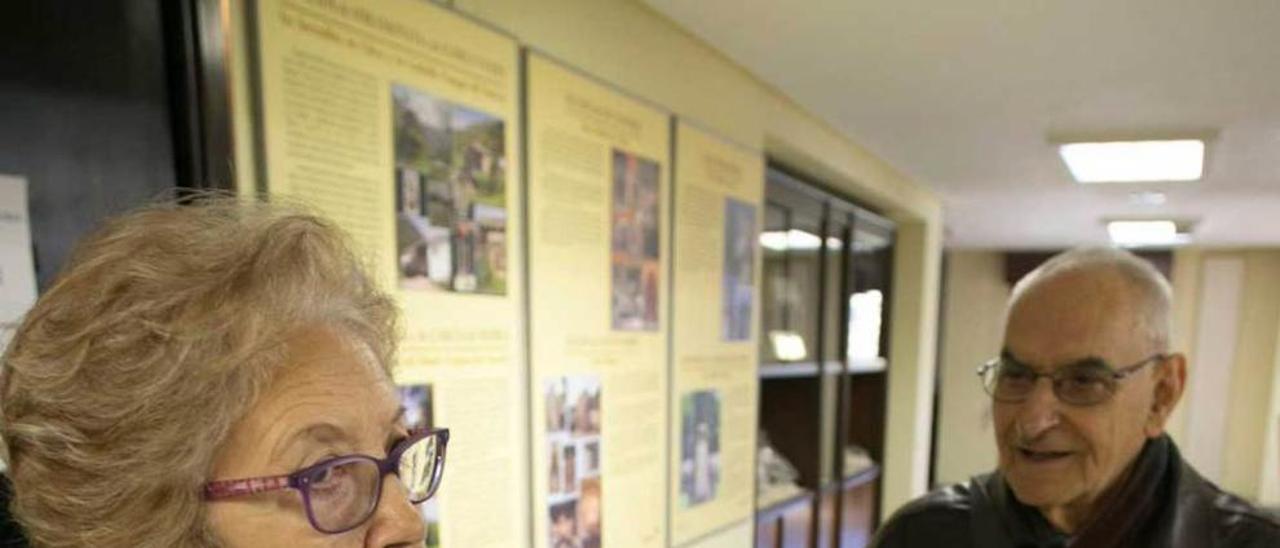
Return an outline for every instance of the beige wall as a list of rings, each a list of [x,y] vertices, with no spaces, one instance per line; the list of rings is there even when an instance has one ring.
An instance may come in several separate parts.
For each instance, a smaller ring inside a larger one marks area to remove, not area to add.
[[[1280,343],[1278,341],[1272,361],[1271,403],[1266,413],[1267,431],[1264,441],[1264,446],[1258,502],[1272,508],[1280,507]],[[1277,325],[1276,340],[1280,341],[1280,326]]]
[[[966,481],[970,476],[992,470],[997,460],[992,427],[990,399],[983,390],[975,373],[978,366],[999,353],[1003,333],[1004,309],[1010,290],[1004,279],[1004,253],[989,251],[952,251],[947,254],[941,354],[938,367],[939,382],[938,443],[934,465],[934,482],[939,485]]]
[[[1197,318],[1197,304],[1199,300],[1199,282],[1204,252],[1198,248],[1185,248],[1175,252],[1171,276],[1173,295],[1173,333],[1171,345],[1174,350],[1189,356],[1194,355]],[[1171,437],[1181,446],[1185,445],[1184,435],[1186,424],[1186,396],[1184,395],[1183,403],[1176,407],[1166,427]]]
[[[1178,252],[1192,262],[1220,259],[1235,259],[1243,261],[1244,269],[1239,302],[1234,358],[1230,365],[1232,370],[1226,422],[1225,443],[1219,448],[1222,466],[1219,481],[1222,487],[1249,499],[1273,505],[1280,503],[1280,470],[1275,453],[1277,423],[1280,419],[1277,385],[1277,337],[1280,332],[1280,250],[1192,250]],[[1183,419],[1178,431],[1183,446],[1198,444],[1196,439],[1186,439],[1185,418],[1198,410],[1184,397]],[[1198,295],[1204,294],[1203,276],[1178,281],[1178,286],[1191,285],[1186,292]],[[1201,369],[1213,365],[1193,363],[1189,364],[1189,384],[1196,382],[1197,376],[1209,374]],[[1204,303],[1197,300],[1186,314],[1194,316],[1204,310]]]
[[[1173,277],[1174,305],[1173,348],[1189,356],[1189,384],[1207,373],[1194,361],[1197,321],[1205,310],[1201,303],[1203,263],[1207,260],[1238,259],[1244,264],[1234,340],[1223,443],[1216,449],[1221,451],[1221,486],[1244,497],[1270,505],[1280,505],[1280,300],[1280,250],[1268,249],[1229,250],[1222,249],[1182,248],[1174,253]],[[986,251],[949,251],[941,354],[939,362],[939,429],[935,478],[938,483],[960,481],[994,467],[995,459],[988,403],[971,373],[978,363],[998,350],[1003,328],[1003,305],[1009,291],[1003,280],[1001,252]],[[1186,394],[1167,427],[1171,435],[1185,451],[1197,442],[1188,438],[1187,417],[1196,412]]]
[[[932,443],[933,395],[935,386],[938,292],[941,264],[941,226],[921,223],[905,223],[899,226],[894,266],[895,274],[892,295],[893,322],[890,342],[885,451],[881,500],[883,514],[887,516],[899,507],[928,490],[928,469]]]
[[[1222,486],[1258,501],[1263,480],[1263,452],[1276,417],[1270,413],[1274,396],[1272,382],[1275,364],[1277,327],[1280,323],[1280,251],[1250,251],[1244,253],[1246,266],[1236,364],[1232,382],[1231,420],[1228,432],[1227,468]],[[1273,478],[1278,472],[1273,468],[1267,476]]]

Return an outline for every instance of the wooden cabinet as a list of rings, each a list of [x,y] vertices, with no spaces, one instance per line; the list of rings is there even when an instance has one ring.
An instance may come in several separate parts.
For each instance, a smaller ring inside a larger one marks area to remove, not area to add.
[[[840,493],[841,500],[840,509],[841,513],[838,537],[838,545],[842,548],[861,548],[869,545],[875,529],[878,500],[879,468],[874,468],[850,477],[842,483]]]
[[[815,545],[819,548],[832,548],[837,546],[837,531],[841,528],[839,511],[840,507],[840,491],[832,484],[826,488],[820,497],[820,504],[818,514],[818,531]]]
[[[757,512],[756,548],[806,548],[811,546],[813,523],[813,496],[808,493],[802,493],[794,498],[776,503]]]
[[[766,502],[757,511],[756,547],[765,548],[854,548],[867,545],[878,522],[879,465],[882,461],[887,381],[888,313],[894,231],[892,222],[779,170],[770,168],[767,179],[764,232],[761,241],[763,259],[760,364],[760,428],[772,447],[798,470],[800,487],[811,493],[782,503]]]

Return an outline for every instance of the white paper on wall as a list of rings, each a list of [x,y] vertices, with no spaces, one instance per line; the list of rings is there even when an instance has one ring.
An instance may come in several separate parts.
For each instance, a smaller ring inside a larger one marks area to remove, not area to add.
[[[37,295],[27,201],[27,183],[24,177],[0,174],[0,351],[6,345],[23,316],[33,304]]]

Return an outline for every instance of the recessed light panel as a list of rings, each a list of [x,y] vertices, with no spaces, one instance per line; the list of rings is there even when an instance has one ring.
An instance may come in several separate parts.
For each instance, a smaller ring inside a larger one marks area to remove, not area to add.
[[[1074,143],[1060,145],[1059,152],[1074,178],[1081,183],[1125,183],[1199,180],[1203,175],[1205,144],[1200,140],[1166,140],[1162,141],[1133,141]]]
[[[1179,233],[1177,223],[1171,220],[1142,220],[1140,221],[1112,221],[1107,223],[1107,227],[1112,243],[1121,247],[1159,247],[1183,244],[1189,242],[1189,235]]]

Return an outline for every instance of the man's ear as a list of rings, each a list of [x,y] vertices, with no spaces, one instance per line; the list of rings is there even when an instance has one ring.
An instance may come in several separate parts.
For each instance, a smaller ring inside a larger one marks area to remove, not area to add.
[[[1155,377],[1154,395],[1145,430],[1146,435],[1153,438],[1163,434],[1166,422],[1176,405],[1180,400],[1185,387],[1186,377],[1186,360],[1184,354],[1175,353],[1169,355],[1158,363],[1153,373]]]

